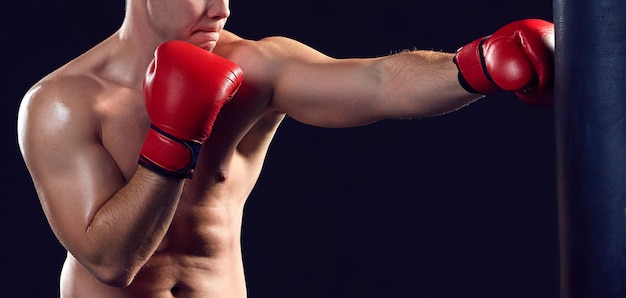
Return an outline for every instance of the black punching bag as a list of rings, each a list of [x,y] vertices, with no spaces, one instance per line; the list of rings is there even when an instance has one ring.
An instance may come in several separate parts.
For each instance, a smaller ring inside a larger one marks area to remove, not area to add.
[[[555,109],[557,148],[557,169],[561,266],[561,298],[626,298],[626,0],[554,0],[556,82],[555,87],[556,104]]]

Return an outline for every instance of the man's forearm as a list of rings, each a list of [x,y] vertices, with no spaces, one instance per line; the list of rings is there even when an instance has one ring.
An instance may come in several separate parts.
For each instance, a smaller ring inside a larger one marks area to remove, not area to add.
[[[99,208],[85,232],[85,243],[90,247],[84,250],[84,254],[76,256],[87,269],[97,278],[103,282],[115,286],[124,286],[129,284],[136,273],[156,250],[168,229],[176,209],[182,191],[183,179],[163,177],[142,167],[138,167],[137,171],[126,186],[119,190],[115,195]]]

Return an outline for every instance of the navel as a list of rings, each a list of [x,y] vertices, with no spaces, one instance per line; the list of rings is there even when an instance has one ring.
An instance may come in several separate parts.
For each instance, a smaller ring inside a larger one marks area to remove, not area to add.
[[[178,285],[174,285],[170,290],[171,294],[175,296],[176,295],[180,292],[180,287]]]

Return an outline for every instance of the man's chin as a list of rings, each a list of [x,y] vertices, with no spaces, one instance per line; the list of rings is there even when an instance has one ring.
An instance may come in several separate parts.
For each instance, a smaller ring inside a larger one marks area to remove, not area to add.
[[[213,50],[218,42],[212,41],[208,41],[210,42],[204,42],[199,44],[195,44],[199,47],[208,51],[213,51]]]
[[[217,40],[219,37],[219,33],[211,32],[205,32],[199,31],[201,32],[197,32],[190,37],[188,41],[189,42],[195,45],[208,51],[212,51],[216,46],[217,44]]]

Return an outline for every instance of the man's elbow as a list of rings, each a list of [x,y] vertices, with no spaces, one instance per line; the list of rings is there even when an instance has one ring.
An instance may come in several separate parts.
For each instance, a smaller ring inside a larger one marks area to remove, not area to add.
[[[92,275],[100,282],[106,285],[118,288],[123,288],[129,286],[133,281],[138,270],[133,267],[135,266],[126,266],[119,264],[121,265],[96,266],[90,270]]]

